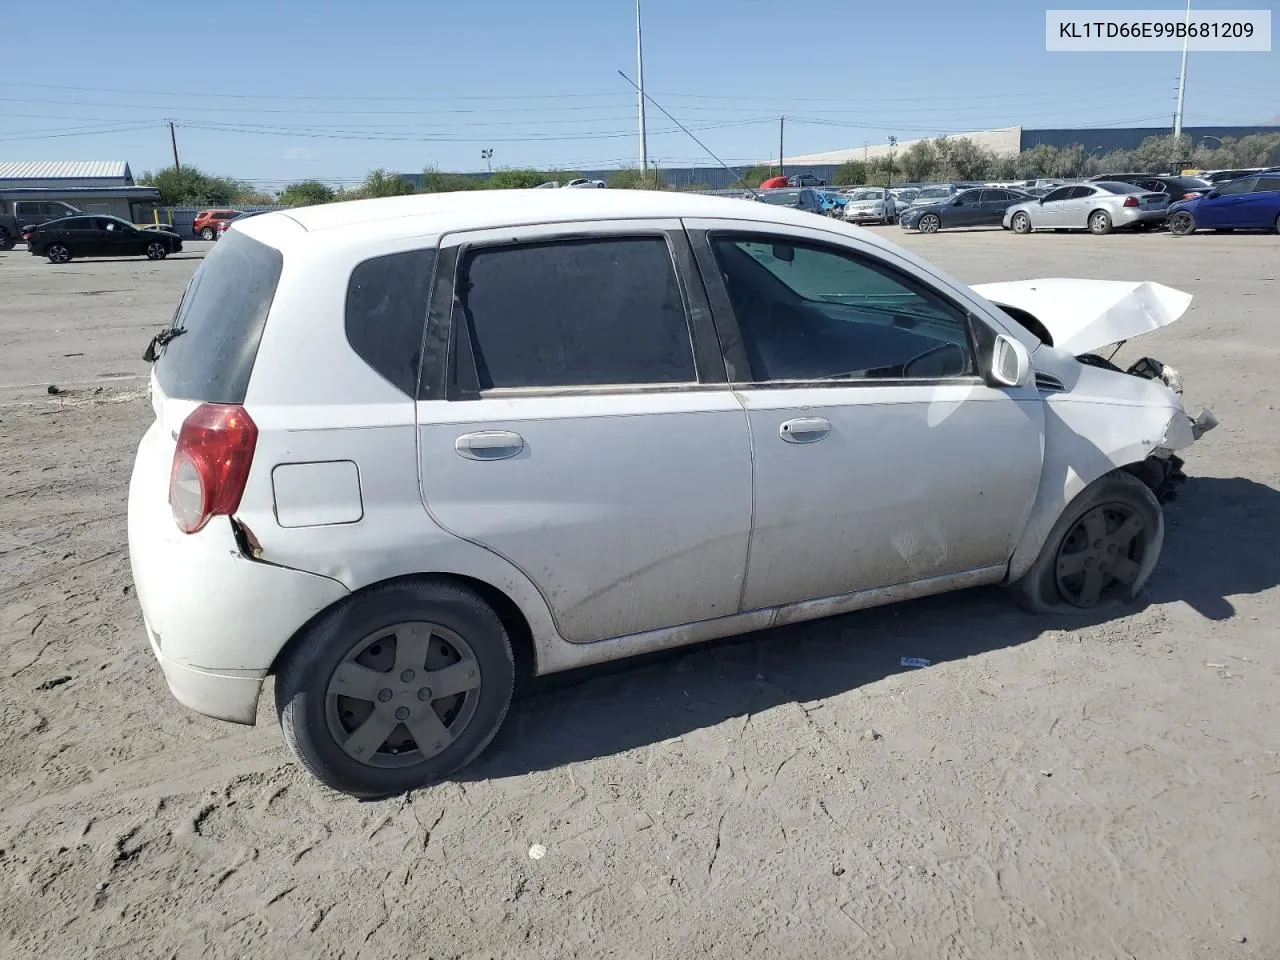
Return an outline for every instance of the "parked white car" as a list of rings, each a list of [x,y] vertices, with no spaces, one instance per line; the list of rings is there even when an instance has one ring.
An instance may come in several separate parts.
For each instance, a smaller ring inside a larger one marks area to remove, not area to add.
[[[270,213],[238,223],[202,262],[168,327],[148,347],[154,420],[140,443],[129,489],[128,532],[132,572],[150,643],[176,699],[204,715],[253,724],[263,679],[272,674],[284,738],[310,772],[335,789],[366,798],[393,794],[449,776],[483,751],[504,719],[518,667],[541,674],[975,585],[1002,583],[1033,610],[1079,610],[1124,605],[1148,582],[1165,536],[1159,495],[1180,477],[1180,452],[1214,421],[1186,414],[1173,371],[1151,362],[1125,372],[1086,352],[1173,321],[1190,298],[1157,285],[1055,280],[970,288],[875,235],[797,210],[723,198],[637,191],[547,194],[534,189],[376,199]]]
[[[854,223],[873,222],[888,224],[894,221],[896,214],[896,206],[894,198],[885,188],[873,187],[862,187],[854,190],[848,194],[849,200],[842,208],[841,215],[843,219]]]

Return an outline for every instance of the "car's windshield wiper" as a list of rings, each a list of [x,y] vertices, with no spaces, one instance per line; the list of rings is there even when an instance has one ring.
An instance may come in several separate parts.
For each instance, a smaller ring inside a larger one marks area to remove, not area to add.
[[[168,343],[177,337],[187,332],[185,327],[171,327],[157,333],[150,341],[142,357],[148,363],[154,362]]]

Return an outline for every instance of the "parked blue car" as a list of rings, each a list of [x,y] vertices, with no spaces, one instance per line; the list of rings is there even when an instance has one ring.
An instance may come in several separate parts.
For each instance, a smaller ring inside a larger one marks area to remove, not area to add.
[[[828,216],[839,217],[842,210],[849,201],[848,197],[840,194],[822,191],[817,191],[821,206],[821,212]]]
[[[1168,225],[1172,234],[1186,235],[1203,228],[1216,229],[1266,229],[1280,232],[1280,173],[1266,173],[1244,177],[1222,184],[1198,198],[1176,202],[1169,207]]]

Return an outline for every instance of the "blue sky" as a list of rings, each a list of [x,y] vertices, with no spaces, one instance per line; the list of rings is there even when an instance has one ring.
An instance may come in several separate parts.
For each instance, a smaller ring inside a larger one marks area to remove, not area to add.
[[[616,70],[635,75],[634,0],[571,0],[459,2],[390,0],[364,4],[329,0],[177,2],[128,7],[85,0],[66,0],[58,6],[4,3],[10,67],[0,80],[0,159],[126,159],[136,172],[171,162],[167,117],[177,121],[181,160],[207,170],[273,186],[304,178],[357,182],[370,168],[484,170],[481,149],[493,148],[495,166],[611,167],[633,163],[637,153],[635,96]],[[899,139],[1019,124],[1030,127],[1168,125],[1175,105],[1178,53],[1047,53],[1044,49],[1044,4],[997,0],[985,4],[778,2],[763,0],[643,0],[646,88],[725,160],[743,162],[776,154],[779,116],[785,114],[788,156]],[[1185,112],[1187,124],[1265,123],[1280,117],[1280,53],[1191,53]],[[649,154],[662,165],[712,162],[654,109],[649,110]],[[1196,9],[1247,7],[1231,1]],[[23,36],[57,40],[14,44]],[[1093,1],[1090,8],[1127,7]]]

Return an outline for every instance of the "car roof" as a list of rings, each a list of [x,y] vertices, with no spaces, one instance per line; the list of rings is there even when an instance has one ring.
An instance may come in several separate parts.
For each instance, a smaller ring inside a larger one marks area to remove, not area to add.
[[[327,234],[331,231],[358,232],[362,242],[442,234],[448,232],[545,223],[600,220],[703,218],[751,220],[791,227],[822,227],[856,235],[879,246],[890,246],[863,231],[832,222],[818,221],[810,213],[753,201],[682,193],[632,190],[558,191],[528,189],[438,193],[342,202],[264,213],[236,227],[249,235],[280,248],[306,234]],[[797,196],[798,190],[767,192]]]

